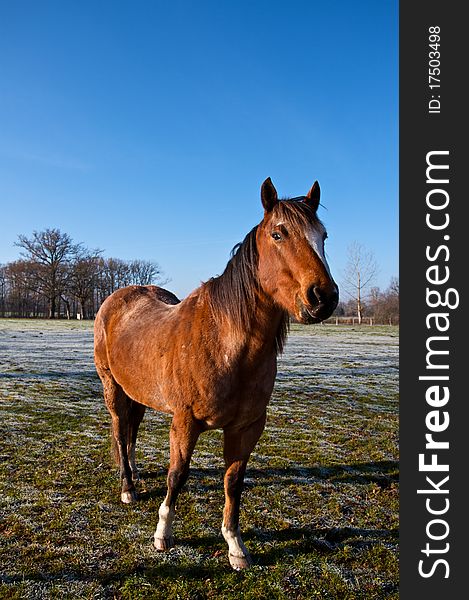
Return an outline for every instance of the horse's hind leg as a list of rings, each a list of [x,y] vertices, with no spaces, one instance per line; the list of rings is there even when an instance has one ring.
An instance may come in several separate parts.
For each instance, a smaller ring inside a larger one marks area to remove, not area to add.
[[[239,527],[239,516],[241,495],[246,468],[249,457],[257,442],[264,428],[265,422],[265,414],[260,419],[248,427],[241,430],[233,430],[225,429],[224,434],[224,456],[226,469],[224,481],[225,495],[225,504],[223,518],[222,533],[228,545],[229,551],[229,561],[234,570],[238,570],[248,567],[253,563],[249,553],[242,540]]]
[[[129,415],[129,419],[128,442],[127,449],[132,476],[134,482],[139,480],[139,475],[136,463],[135,455],[136,441],[139,427],[145,413],[146,407],[143,405],[134,401],[131,401]]]
[[[117,383],[109,372],[101,372],[100,375],[103,385],[105,403],[111,416],[112,422],[111,428],[112,432],[115,459],[120,469],[120,476],[122,484],[121,495],[121,501],[127,504],[132,502],[137,499],[136,491],[132,477],[132,471],[129,460],[128,449],[131,444],[129,437],[129,433],[130,425],[129,420],[133,401],[126,395],[121,386]]]
[[[175,504],[178,496],[188,476],[190,460],[196,443],[201,431],[201,427],[188,411],[184,411],[173,416],[170,432],[170,464],[167,479],[167,495],[159,509],[159,521],[154,536],[154,544],[157,550],[163,551],[171,548],[174,544],[172,528],[175,512]]]

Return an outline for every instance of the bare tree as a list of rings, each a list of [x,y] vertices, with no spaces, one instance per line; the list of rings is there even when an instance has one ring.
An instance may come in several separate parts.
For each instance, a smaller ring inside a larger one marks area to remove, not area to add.
[[[6,266],[2,264],[0,267],[0,316],[3,317],[5,316],[7,296],[7,275]]]
[[[140,285],[158,284],[167,283],[157,262],[138,259],[132,261],[115,258],[102,258],[102,250],[92,250],[73,242],[70,236],[57,229],[47,229],[39,232],[34,231],[31,237],[20,235],[15,245],[22,249],[21,259],[0,266],[0,316],[10,316],[29,317],[36,316],[54,318],[64,316],[71,318],[72,313],[84,318],[92,318],[105,298],[117,289],[133,284]]]
[[[129,268],[132,284],[139,285],[149,285],[158,281],[161,279],[161,270],[159,266],[156,262],[136,259],[131,261],[129,264]]]
[[[390,281],[390,284],[388,289],[388,293],[393,294],[397,297],[398,300],[399,296],[399,279],[396,277],[392,277]]]
[[[5,304],[6,311],[20,317],[29,316],[35,316],[44,311],[43,302],[43,295],[37,289],[37,264],[31,261],[23,260],[17,260],[7,264],[5,268],[5,279],[6,295]]]
[[[385,293],[385,305],[387,319],[390,325],[395,318],[399,319],[399,279],[396,277],[392,277],[388,288]]]
[[[79,314],[81,319],[87,318],[92,309],[93,296],[97,281],[97,277],[99,269],[99,260],[102,250],[86,251],[80,253],[70,267],[70,274],[69,283],[67,291],[78,300],[79,306]],[[68,313],[69,311],[69,303],[68,305]]]
[[[21,255],[36,266],[37,289],[47,298],[49,318],[55,318],[56,314],[57,301],[66,286],[68,271],[67,266],[82,247],[78,244],[74,244],[70,236],[57,229],[47,229],[40,232],[34,231],[32,237],[28,238],[24,235],[19,235],[16,245],[23,249]]]
[[[371,288],[369,296],[369,309],[373,317],[377,322],[393,324],[395,322],[399,320],[399,282],[397,278],[393,277],[388,288],[383,292],[377,287]]]
[[[366,290],[373,283],[378,271],[378,267],[373,253],[357,242],[353,242],[348,249],[348,259],[343,276],[342,286],[346,293],[354,300],[359,324],[361,324],[363,315],[363,302]]]

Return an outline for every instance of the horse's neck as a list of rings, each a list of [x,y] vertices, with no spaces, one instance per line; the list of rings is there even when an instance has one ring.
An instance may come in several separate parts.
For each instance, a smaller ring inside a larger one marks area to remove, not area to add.
[[[272,303],[271,299],[259,298],[256,304],[256,308],[252,315],[249,329],[246,334],[248,344],[259,346],[260,349],[266,347],[276,346],[276,341],[280,333],[279,330],[283,325],[285,317],[284,311]]]
[[[240,323],[228,310],[222,315],[215,316],[216,326],[218,325],[218,334],[221,346],[227,347],[240,354],[254,355],[272,352],[276,354],[282,347],[286,330],[285,312],[277,306],[264,294],[258,293],[245,318]]]

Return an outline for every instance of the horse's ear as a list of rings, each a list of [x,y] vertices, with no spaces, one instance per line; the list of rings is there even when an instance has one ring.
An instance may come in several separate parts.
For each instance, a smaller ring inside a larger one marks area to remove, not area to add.
[[[261,198],[262,202],[265,212],[270,212],[278,201],[278,197],[277,192],[269,176],[263,183],[261,187]]]
[[[313,185],[309,191],[306,196],[305,202],[311,206],[316,213],[320,200],[320,187],[318,181],[315,181]]]

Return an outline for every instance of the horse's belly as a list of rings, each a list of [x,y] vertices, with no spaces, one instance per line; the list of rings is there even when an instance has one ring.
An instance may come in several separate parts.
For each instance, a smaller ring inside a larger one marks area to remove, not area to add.
[[[251,424],[263,416],[270,400],[274,384],[276,371],[275,367],[269,368],[267,374],[261,370],[250,372],[249,377],[241,373],[234,377],[230,378],[229,385],[223,385],[227,382],[220,381],[203,397],[199,397],[193,405],[194,416],[205,423],[208,428],[220,428],[231,427],[242,428]]]

